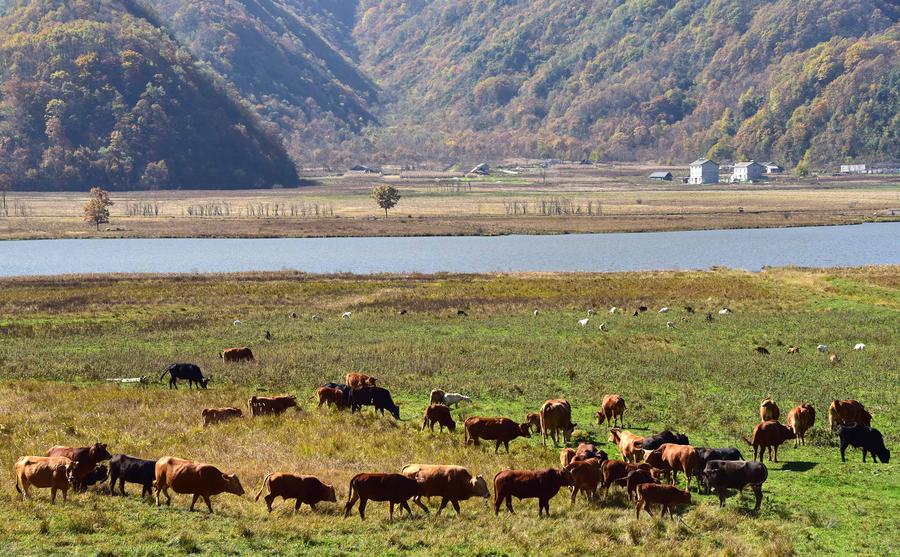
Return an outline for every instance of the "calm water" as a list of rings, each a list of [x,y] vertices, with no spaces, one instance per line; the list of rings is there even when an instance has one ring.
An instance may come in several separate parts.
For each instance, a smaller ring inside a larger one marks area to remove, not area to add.
[[[581,235],[535,236],[290,239],[108,239],[11,241],[0,242],[0,276],[122,272],[130,273],[223,272],[290,269],[316,273],[352,272],[362,274],[391,272],[594,271],[701,269],[720,266],[756,271],[765,266],[855,266],[871,264],[900,264],[900,222],[845,226]]]

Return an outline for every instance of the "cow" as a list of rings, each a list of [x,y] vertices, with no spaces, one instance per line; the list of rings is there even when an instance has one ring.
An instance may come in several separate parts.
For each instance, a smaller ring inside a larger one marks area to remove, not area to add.
[[[430,394],[430,405],[437,404],[445,404],[444,399],[445,391],[438,389],[433,389]]]
[[[829,425],[832,430],[836,430],[837,426],[850,423],[856,423],[867,426],[871,426],[871,415],[860,402],[850,399],[845,400],[833,400],[829,408]]]
[[[71,487],[77,492],[86,489],[81,484],[81,480],[94,470],[97,464],[111,458],[111,454],[108,452],[106,444],[96,443],[88,447],[77,447],[55,446],[48,450],[45,456],[50,457],[65,457],[77,463],[77,466],[72,476]]]
[[[642,451],[643,447],[643,437],[634,434],[628,431],[624,431],[617,428],[610,429],[609,441],[617,445],[624,460],[628,461],[632,460],[638,462],[643,455]]]
[[[575,449],[565,447],[561,449],[560,456],[560,466],[563,468],[572,462],[576,454]]]
[[[765,465],[755,461],[711,460],[706,462],[705,466],[702,472],[703,483],[716,492],[720,501],[720,507],[724,507],[727,493],[727,489],[737,489],[742,491],[747,485],[751,486],[756,500],[754,512],[759,512],[762,499],[762,484],[766,481],[768,473]]]
[[[351,411],[354,412],[361,410],[362,406],[373,406],[376,412],[380,412],[383,417],[386,409],[395,419],[400,420],[400,407],[393,402],[390,392],[382,387],[368,386],[364,386],[350,391],[350,399]]]
[[[686,489],[690,490],[691,478],[697,476],[699,465],[699,457],[694,447],[689,445],[664,444],[654,451],[645,451],[644,461],[652,467],[658,468],[672,473],[671,481],[673,485],[677,482],[677,475],[679,471],[683,471],[686,477]]]
[[[800,347],[796,346],[791,346],[788,350],[788,354],[798,354],[800,351]]]
[[[495,440],[495,455],[499,450],[502,442],[509,454],[509,442],[518,437],[530,437],[530,424],[526,423],[519,424],[512,420],[504,417],[468,417],[464,423],[464,444],[468,446],[469,442],[478,447],[480,439]]]
[[[363,387],[369,386],[373,387],[376,386],[376,378],[362,373],[348,373],[345,378],[346,384],[350,386],[351,389],[357,389]]]
[[[249,414],[251,418],[267,414],[282,414],[289,408],[293,407],[299,409],[299,407],[296,401],[296,396],[292,395],[281,395],[283,396],[268,397],[252,396],[248,401]]]
[[[778,420],[780,416],[780,410],[776,403],[770,398],[768,397],[761,402],[759,411],[760,417],[760,421],[763,422],[771,420]]]
[[[629,473],[636,470],[644,470],[652,473],[653,471],[650,465],[645,463],[634,463],[615,460],[607,460],[601,463],[601,471],[603,482],[604,496],[608,496],[610,486],[615,482],[620,484],[619,480],[626,478]]]
[[[601,479],[601,466],[603,461],[596,458],[590,458],[592,459],[573,461],[563,468],[572,476],[572,482],[571,502],[574,504],[579,491],[585,494],[588,500],[594,500],[597,495],[597,489]]]
[[[314,511],[318,502],[337,502],[334,486],[325,484],[314,476],[298,475],[287,473],[273,472],[266,476],[261,487],[254,500],[258,501],[264,491],[269,491],[264,500],[270,513],[272,509],[272,503],[277,497],[281,497],[285,500],[295,499],[294,512],[297,512],[304,503],[309,505]]]
[[[778,462],[777,457],[778,447],[786,441],[796,437],[792,429],[774,420],[759,423],[754,429],[751,441],[742,435],[742,439],[754,448],[754,456],[753,460],[757,460],[757,452],[760,463],[762,461],[764,452],[768,449],[769,460],[771,461],[774,447],[774,461]]]
[[[845,462],[845,452],[847,447],[851,446],[862,449],[863,462],[866,462],[867,453],[871,453],[873,461],[877,462],[880,459],[882,463],[888,463],[890,458],[890,452],[886,447],[884,443],[883,437],[879,430],[860,424],[839,425],[838,432],[840,443],[840,449],[842,462]]]
[[[80,484],[82,488],[86,488],[101,482],[105,482],[108,477],[108,470],[107,466],[102,464],[97,466],[80,480]]]
[[[449,407],[442,404],[431,404],[425,411],[423,417],[422,429],[424,430],[428,425],[433,433],[435,423],[439,424],[439,430],[442,432],[445,426],[453,434],[456,428],[456,424],[452,417]]]
[[[540,412],[540,423],[542,435],[542,442],[545,446],[548,435],[553,439],[554,446],[558,446],[559,434],[561,431],[564,443],[568,443],[577,424],[571,422],[571,407],[568,401],[563,399],[547,400],[542,406]]]
[[[658,478],[654,474],[653,470],[641,469],[629,471],[626,477],[615,480],[617,484],[626,488],[629,500],[636,500],[636,491],[638,486],[645,483],[659,483]]]
[[[109,463],[110,473],[110,495],[116,495],[116,486],[118,482],[121,495],[125,497],[125,482],[142,485],[141,497],[151,495],[155,478],[155,471],[156,461],[141,459],[122,454],[117,454],[112,456]]]
[[[549,502],[559,491],[561,487],[573,485],[572,474],[565,469],[556,469],[550,468],[545,470],[503,470],[497,473],[494,478],[494,496],[493,503],[495,515],[499,514],[501,503],[505,501],[507,511],[514,514],[511,497],[515,497],[520,500],[528,498],[538,498],[539,516],[545,511],[549,517]]]
[[[54,504],[57,490],[62,491],[64,503],[67,499],[67,492],[74,478],[75,471],[78,467],[79,463],[63,456],[42,457],[38,456],[24,456],[17,460],[14,466],[14,473],[16,481],[16,491],[21,494],[23,499],[31,497],[29,490],[32,486],[38,488],[51,488],[51,504]]]
[[[220,358],[225,362],[250,362],[254,361],[254,356],[251,349],[247,347],[242,347],[238,348],[225,348],[220,354]]]
[[[234,407],[226,407],[224,408],[205,408],[201,413],[203,427],[207,427],[210,425],[232,419],[242,418],[243,414],[241,409]]]
[[[318,400],[318,407],[325,405],[331,405],[340,410],[348,406],[348,401],[343,390],[332,387],[321,387],[316,390],[316,396]]]
[[[674,508],[689,504],[691,500],[690,492],[687,490],[681,490],[672,485],[657,484],[651,483],[643,483],[636,487],[637,498],[636,507],[636,518],[639,519],[642,507],[651,517],[653,515],[648,508],[652,505],[660,505],[662,509],[660,517],[664,516],[667,511],[674,522],[673,509]]]
[[[699,486],[704,487],[705,493],[709,493],[709,485],[704,481],[703,471],[707,462],[712,460],[733,461],[741,461],[745,459],[737,448],[731,447],[725,448],[695,448],[699,459],[696,478]]]
[[[449,501],[452,505],[458,517],[460,514],[459,502],[475,497],[489,498],[490,494],[486,480],[480,475],[473,477],[467,469],[461,466],[441,465],[413,464],[402,467],[401,473],[415,480],[418,484],[418,493],[413,498],[413,502],[428,512],[427,508],[421,502],[421,497],[442,497],[437,513],[439,516]]]
[[[204,377],[200,368],[196,364],[182,363],[173,363],[167,367],[161,376],[160,381],[168,374],[170,375],[169,388],[173,388],[177,389],[177,379],[183,379],[187,380],[189,384],[189,388],[192,388],[194,383],[196,383],[205,390],[208,386],[209,378]]]
[[[626,410],[626,406],[624,398],[617,394],[608,394],[603,397],[600,410],[596,414],[597,425],[601,426],[605,420],[610,427],[615,427],[617,420],[622,427],[624,427],[624,414]]]
[[[208,508],[210,515],[212,511],[210,497],[224,492],[240,496],[245,493],[237,476],[233,474],[225,474],[213,465],[186,460],[170,456],[166,456],[156,461],[154,486],[157,506],[161,505],[160,496],[161,492],[167,498],[167,505],[171,505],[170,489],[176,493],[194,495],[189,510],[193,511],[197,500],[202,497]]]
[[[794,432],[796,436],[794,446],[798,447],[801,443],[805,445],[805,432],[814,426],[815,420],[815,410],[813,406],[808,404],[802,404],[790,410],[787,416],[787,424]]]
[[[540,420],[540,412],[527,412],[525,422],[528,423],[531,429],[536,432],[542,432]]]
[[[339,390],[343,393],[344,406],[349,408],[350,404],[350,395],[351,389],[349,385],[336,383],[328,383],[323,386],[325,387]]]
[[[407,501],[419,493],[419,485],[417,481],[401,474],[391,473],[361,473],[353,477],[350,482],[348,500],[344,510],[344,518],[348,517],[354,505],[359,501],[359,512],[361,520],[365,520],[365,508],[368,500],[389,502],[390,517],[392,520],[395,505],[399,505],[402,510],[406,510],[411,517],[412,513]]]
[[[582,461],[595,458],[602,462],[608,459],[608,455],[605,451],[597,449],[595,445],[587,443],[579,443],[577,449],[565,448],[561,449],[560,457],[561,467],[565,467],[572,462]]]
[[[443,403],[449,406],[457,405],[461,402],[465,402],[470,403],[472,402],[470,397],[457,393],[445,393],[443,399]]]
[[[660,433],[644,437],[642,445],[642,449],[647,450],[654,450],[667,443],[681,445],[689,445],[690,443],[688,438],[685,434],[675,433],[669,430],[665,430]]]

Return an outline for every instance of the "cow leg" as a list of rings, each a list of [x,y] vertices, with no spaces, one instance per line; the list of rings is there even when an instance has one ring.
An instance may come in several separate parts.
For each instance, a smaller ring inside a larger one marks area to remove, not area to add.
[[[203,497],[204,501],[206,504],[208,508],[209,513],[212,514],[213,512],[209,495],[204,494]]]
[[[756,484],[751,486],[753,490],[755,497],[755,505],[754,512],[759,512],[761,504],[762,498],[762,488],[761,484]]]
[[[846,445],[842,440],[840,447],[840,451],[842,462],[845,462],[845,452],[847,447],[847,443]]]
[[[263,498],[267,506],[268,512],[272,513],[272,504],[277,497],[270,493]],[[301,500],[297,499],[297,504],[295,507],[295,511],[299,509],[299,504]]]
[[[640,512],[642,509],[644,505],[644,501],[640,499],[638,499],[635,506],[636,510],[636,519],[637,521],[640,517]]]
[[[56,489],[55,487],[51,487],[51,505],[54,504],[55,504],[56,493]]]
[[[507,495],[505,501],[508,512],[512,514],[515,514],[512,506],[512,495]]]
[[[412,512],[410,507],[407,501],[405,500],[400,502],[400,506],[402,510],[406,510],[406,511],[410,517],[412,516]],[[427,514],[429,512],[426,507],[422,506],[423,510],[424,508]]]
[[[196,502],[200,497],[200,495],[198,494],[194,494],[192,500],[189,510],[193,513]]]
[[[507,454],[509,454],[509,441],[507,440],[508,441],[504,441],[504,444]]]
[[[395,504],[392,500],[391,502],[389,502],[390,515],[389,520],[392,520],[394,511]]]
[[[720,508],[724,508],[725,506],[726,500],[726,496],[727,494],[725,489],[723,488],[719,488],[716,490],[719,497],[720,503]],[[761,497],[761,492],[760,495]]]
[[[421,508],[426,514],[430,513],[429,509],[421,502],[421,498],[417,496],[412,499],[414,504]],[[438,513],[438,515],[445,504],[446,506],[446,497],[442,501],[441,506]]]
[[[362,520],[366,519],[365,518],[365,508],[367,503],[367,499],[363,498],[360,497],[359,508],[359,513]]]
[[[774,448],[774,462],[778,463],[778,454],[777,456],[779,446],[777,444]]]
[[[863,461],[865,464],[866,460],[867,454],[867,449],[865,448],[862,449],[862,455]],[[873,457],[874,459],[874,456]]]
[[[457,515],[457,517],[459,517],[461,513],[460,508],[458,501],[454,499],[451,502]]]
[[[436,514],[437,514],[438,517],[447,504],[448,503],[448,499],[445,495],[442,499]],[[414,498],[413,501],[416,502],[416,498]],[[421,503],[419,503],[420,505],[421,507]]]

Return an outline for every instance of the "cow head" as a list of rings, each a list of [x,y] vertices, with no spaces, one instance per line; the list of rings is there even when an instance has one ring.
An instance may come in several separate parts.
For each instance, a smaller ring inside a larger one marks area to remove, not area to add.
[[[456,429],[456,424],[455,422],[451,417],[448,422],[445,424],[448,429],[451,433],[454,433]]]
[[[105,481],[108,477],[108,468],[104,465],[99,465],[82,479],[82,485],[86,487],[98,483]]]
[[[598,426],[601,426],[605,420],[605,415],[600,411],[599,410],[596,414],[596,422]]]
[[[489,498],[490,496],[488,485],[485,479],[482,475],[477,475],[476,477],[471,479],[469,483],[471,496],[485,498]]]
[[[657,468],[664,468],[664,462],[662,456],[662,452],[660,449],[652,450],[647,450],[643,450],[644,459],[644,463],[648,464],[650,467]]]
[[[526,422],[532,427],[533,427],[536,432],[541,432],[541,427],[540,414],[532,412],[526,413]]]
[[[532,424],[529,422],[519,424],[519,432],[520,436],[530,438],[531,436],[530,429]]]
[[[570,423],[564,430],[563,434],[565,442],[569,442],[574,431],[577,425],[576,423]]]
[[[399,405],[394,404],[393,407],[388,409],[391,414],[395,419],[400,420],[400,409]]]
[[[208,377],[202,377],[199,381],[200,386],[204,389],[207,389],[210,378]]]
[[[63,470],[67,480],[71,486],[77,486],[77,480],[75,476],[75,473],[78,467],[79,463],[78,461],[71,461],[64,465],[60,466]]]
[[[107,445],[98,442],[89,448],[89,453],[93,460],[97,462],[110,459],[112,455],[107,451]]]
[[[242,496],[245,492],[238,478],[235,474],[222,474],[223,479],[225,483],[225,492],[233,494],[240,496]]]
[[[377,379],[375,377],[369,376],[366,381],[366,384],[375,388]]]
[[[322,501],[331,502],[337,502],[335,488],[331,485],[323,484],[322,494],[321,499]]]
[[[794,431],[791,427],[781,424],[779,424],[783,439],[787,440],[790,439],[795,439],[796,435]]]
[[[570,469],[564,468],[553,470],[558,476],[560,481],[560,484],[564,486],[569,486],[574,485],[574,479],[571,473]]]

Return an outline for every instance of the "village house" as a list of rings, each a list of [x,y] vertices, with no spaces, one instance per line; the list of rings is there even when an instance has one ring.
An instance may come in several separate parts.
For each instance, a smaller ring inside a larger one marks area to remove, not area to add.
[[[690,176],[688,180],[689,184],[711,184],[719,182],[719,168],[717,163],[708,159],[702,158],[691,163],[690,168]]]
[[[649,175],[649,179],[657,181],[672,181],[673,177],[672,172],[665,172],[659,171],[661,172],[654,172]]]
[[[772,162],[764,162],[766,163],[761,163],[765,169],[765,174],[775,174],[782,173],[784,169],[780,166]]]
[[[761,180],[766,169],[764,166],[754,161],[750,161],[748,162],[744,162],[736,163],[730,180],[732,182],[749,182]]]

